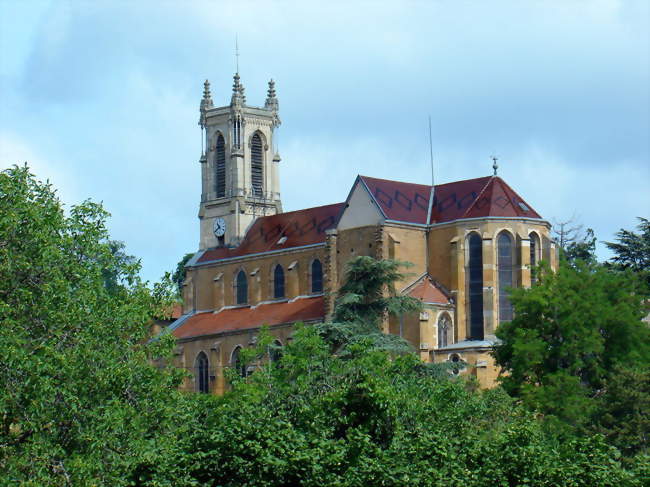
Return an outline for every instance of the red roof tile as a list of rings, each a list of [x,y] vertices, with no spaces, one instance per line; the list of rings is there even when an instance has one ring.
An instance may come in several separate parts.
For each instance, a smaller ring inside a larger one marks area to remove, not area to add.
[[[435,284],[433,280],[430,277],[426,276],[410,290],[407,294],[412,297],[419,299],[425,303],[446,304],[451,304],[451,300],[441,288]]]
[[[344,203],[333,204],[257,218],[238,247],[232,248],[219,248],[207,250],[198,260],[197,264],[229,257],[234,257],[257,253],[325,242],[325,231],[335,227]],[[278,243],[282,236],[288,237],[282,244]]]
[[[274,325],[306,321],[321,320],[325,317],[323,296],[316,296],[296,299],[295,301],[263,304],[253,307],[245,307],[225,309],[217,313],[208,312],[195,314],[187,319],[177,328],[171,331],[175,338],[188,338],[259,327],[263,325]]]
[[[517,217],[540,218],[542,217],[536,212],[499,177],[490,176],[454,182],[435,186],[434,199],[430,223],[442,223],[464,218],[488,217]],[[425,224],[431,186],[372,178],[360,176],[374,198],[388,219],[413,223]]]

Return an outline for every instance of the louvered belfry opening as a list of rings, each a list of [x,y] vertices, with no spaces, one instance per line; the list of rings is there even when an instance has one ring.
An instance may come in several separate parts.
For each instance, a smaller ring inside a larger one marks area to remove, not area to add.
[[[225,167],[225,143],[223,135],[219,134],[217,139],[216,146],[216,168],[215,172],[216,180],[216,197],[225,197],[225,186],[226,188],[225,179],[226,172]]]
[[[251,142],[251,178],[253,193],[255,197],[263,197],[263,147],[260,135],[256,133],[253,136]]]

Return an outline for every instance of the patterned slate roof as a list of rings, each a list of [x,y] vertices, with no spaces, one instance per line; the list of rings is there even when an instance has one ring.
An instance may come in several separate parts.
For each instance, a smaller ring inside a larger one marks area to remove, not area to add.
[[[335,227],[344,203],[328,205],[257,218],[238,247],[232,248],[219,248],[207,250],[198,260],[197,264],[224,258],[241,256],[257,253],[325,242],[326,231]],[[279,243],[283,236],[287,238],[284,242]]]
[[[484,177],[436,185],[430,223],[443,223],[466,218],[489,217],[505,217],[540,218],[542,217],[498,176]],[[359,176],[387,219],[412,223],[425,224],[427,215],[431,186]]]
[[[314,321],[321,320],[325,317],[323,296],[297,298],[291,301],[261,304],[253,307],[242,307],[225,309],[215,313],[211,312],[199,313],[191,316],[174,329],[174,324],[170,325],[174,337],[180,339],[189,338],[260,327],[264,325],[271,326],[281,324],[289,324],[304,321]]]

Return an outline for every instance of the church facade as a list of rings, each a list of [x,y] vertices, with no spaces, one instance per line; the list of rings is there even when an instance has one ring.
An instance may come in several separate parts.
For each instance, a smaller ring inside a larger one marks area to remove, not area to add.
[[[267,324],[278,348],[290,342],[294,323],[317,323],[327,320],[333,310],[335,296],[345,276],[345,264],[352,258],[361,255],[412,262],[397,290],[422,300],[423,312],[398,318],[386,317],[382,330],[406,338],[425,362],[464,361],[467,365],[463,373],[475,375],[483,386],[490,387],[499,373],[490,354],[499,322],[512,320],[513,310],[506,291],[512,287],[528,287],[535,281],[530,269],[543,259],[557,267],[557,254],[548,223],[494,171],[493,175],[433,186],[357,176],[345,202],[283,213],[279,185],[280,160],[273,136],[281,121],[274,83],[271,79],[264,107],[248,107],[239,74],[235,74],[230,105],[214,108],[207,80],[199,111],[204,144],[201,159],[202,190],[199,213],[199,250],[187,264],[183,293],[183,315],[168,327],[177,340],[174,364],[191,372],[183,387],[189,390],[220,394],[228,388],[224,372],[229,366],[246,375],[238,356],[244,348],[254,346],[261,327]]]

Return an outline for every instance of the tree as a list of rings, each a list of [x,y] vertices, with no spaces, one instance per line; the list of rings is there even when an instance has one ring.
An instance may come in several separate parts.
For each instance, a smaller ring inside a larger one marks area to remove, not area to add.
[[[605,242],[608,248],[614,252],[614,256],[610,264],[614,269],[623,270],[628,269],[641,274],[650,286],[650,221],[639,216],[638,233],[622,229],[616,233],[616,238],[617,242]]]
[[[0,172],[0,343],[0,483],[30,486],[69,485],[131,485],[142,477],[168,452],[173,438],[177,373],[170,369],[153,367],[152,358],[166,355],[174,344],[170,338],[147,342],[151,318],[169,306],[170,286],[163,283],[151,289],[138,278],[138,262],[121,255],[122,246],[110,240],[104,224],[108,215],[100,205],[87,201],[70,209],[67,216],[51,185],[38,182],[25,165]]]
[[[585,231],[583,225],[576,222],[575,216],[568,220],[554,223],[553,228],[553,233],[559,248],[561,258],[573,265],[577,261],[596,262],[595,250],[596,244],[596,239],[593,231],[590,227]]]
[[[476,392],[466,387],[462,380],[441,380],[430,374],[414,353],[394,357],[364,341],[354,343],[354,352],[345,358],[330,353],[330,348],[314,327],[302,327],[297,330],[279,362],[264,365],[248,378],[237,381],[232,391],[221,398],[206,397],[195,403],[195,411],[187,417],[187,434],[182,444],[162,466],[161,478],[169,476],[165,469],[173,467],[187,483],[176,484],[247,486],[342,486],[391,485],[395,486],[504,485],[642,486],[616,461],[617,451],[606,444],[601,436],[573,438],[560,445],[544,431],[539,420],[519,406],[500,389]]]
[[[563,425],[578,431],[589,426],[594,418],[602,413],[602,404],[596,399],[607,392],[607,384],[613,381],[620,367],[645,369],[650,365],[650,330],[641,320],[644,314],[639,282],[631,273],[613,273],[601,266],[579,262],[574,267],[563,263],[555,274],[547,267],[540,268],[538,283],[530,289],[514,289],[511,298],[517,314],[512,322],[501,324],[496,333],[501,342],[495,352],[496,361],[506,372],[500,379],[503,386],[510,394],[521,399],[525,405],[544,414],[559,427]]]
[[[347,346],[359,340],[371,341],[376,348],[396,353],[405,353],[412,350],[410,344],[401,337],[384,334],[380,327],[383,318],[390,314],[396,316],[420,310],[422,305],[420,301],[411,297],[397,294],[394,283],[404,277],[399,267],[410,267],[410,263],[391,260],[380,260],[367,256],[359,256],[347,262],[345,281],[338,292],[333,315],[333,322],[317,325],[317,329],[331,346],[333,352],[348,353]]]
[[[183,284],[185,280],[187,272],[185,266],[190,259],[196,254],[192,253],[186,253],[178,263],[174,272],[172,275],[172,281],[176,284],[178,297],[182,297],[182,292]]]

